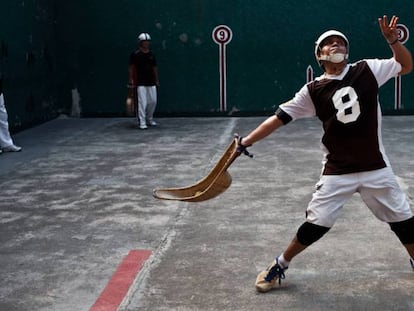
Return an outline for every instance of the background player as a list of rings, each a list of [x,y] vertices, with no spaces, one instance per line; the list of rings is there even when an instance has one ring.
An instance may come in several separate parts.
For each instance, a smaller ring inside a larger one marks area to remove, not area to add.
[[[158,124],[153,120],[153,116],[157,102],[157,88],[159,85],[157,61],[154,54],[150,49],[151,36],[147,33],[141,33],[138,37],[139,48],[130,55],[129,76],[130,84],[137,87],[137,117],[140,129],[147,129],[147,125],[155,126]]]
[[[397,25],[398,17],[394,16],[390,20],[384,15],[378,22],[382,33],[393,53],[393,57],[389,59],[367,59],[348,65],[349,43],[345,35],[335,30],[326,31],[317,39],[315,47],[315,56],[324,72],[322,76],[302,87],[292,100],[280,105],[274,116],[270,117],[244,138],[239,140],[238,152],[243,152],[245,148],[264,138],[282,126],[296,119],[316,116],[321,120],[324,131],[322,142],[324,155],[322,176],[316,186],[315,191],[306,211],[306,220],[299,228],[295,236],[284,252],[274,260],[268,268],[257,276],[256,289],[261,292],[266,292],[275,287],[276,282],[280,285],[291,260],[313,243],[320,239],[334,224],[342,207],[355,192],[359,192],[364,202],[376,217],[382,221],[387,222],[405,247],[411,257],[410,261],[414,268],[414,216],[407,199],[397,182],[384,151],[381,136],[381,112],[378,101],[378,88],[393,77],[411,72],[413,64],[411,54],[398,40]]]

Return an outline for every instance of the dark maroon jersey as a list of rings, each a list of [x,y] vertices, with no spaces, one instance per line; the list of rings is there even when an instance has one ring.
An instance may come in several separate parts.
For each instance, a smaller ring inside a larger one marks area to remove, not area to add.
[[[382,143],[381,132],[381,113],[378,98],[379,87],[392,77],[397,75],[402,68],[394,59],[384,60],[364,60],[347,66],[339,76],[323,75],[303,87],[292,100],[280,106],[277,114],[283,120],[295,119],[313,116],[317,116],[322,123],[324,131],[322,142],[324,153],[324,175],[336,175],[381,169],[389,165]]]
[[[157,64],[155,56],[152,51],[147,52],[149,53],[144,53],[138,49],[130,55],[130,65],[134,65],[136,70],[137,80],[137,86],[152,86],[156,85],[156,77],[154,71],[154,67],[157,67]]]
[[[323,174],[341,174],[379,169],[386,166],[379,147],[378,132],[378,104],[377,100],[378,88],[377,82],[366,62],[360,62],[351,67],[342,80],[323,79],[312,82],[308,84],[309,93],[315,106],[317,117],[323,122],[324,133],[322,142],[329,152]]]

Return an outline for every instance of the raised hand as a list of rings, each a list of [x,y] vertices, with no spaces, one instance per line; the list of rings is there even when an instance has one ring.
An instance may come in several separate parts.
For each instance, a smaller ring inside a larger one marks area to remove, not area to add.
[[[390,21],[388,23],[388,18],[385,14],[382,18],[378,18],[378,22],[382,33],[385,38],[389,44],[393,44],[397,42],[398,38],[397,23],[399,19],[397,16],[393,15]]]

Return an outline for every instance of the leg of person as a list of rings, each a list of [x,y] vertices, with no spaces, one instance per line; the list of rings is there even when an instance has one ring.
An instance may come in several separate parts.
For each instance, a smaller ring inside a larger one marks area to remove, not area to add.
[[[148,88],[148,102],[146,116],[147,120],[147,124],[151,125],[152,126],[156,126],[157,124],[153,119],[153,115],[155,111],[157,102],[157,90],[156,86],[151,86],[153,87]]]
[[[410,263],[413,271],[414,273],[414,243],[410,243],[412,244],[408,244],[404,245],[406,248],[411,257],[410,259]]]
[[[390,227],[391,229],[397,236],[407,251],[410,256],[409,262],[414,272],[414,216],[407,220],[398,222],[390,223]]]
[[[259,273],[256,279],[256,283],[255,283],[257,291],[262,292],[267,292],[276,286],[276,282],[280,287],[282,279],[285,279],[285,272],[288,268],[290,262],[295,256],[299,254],[312,244],[321,238],[324,234],[328,232],[330,228],[312,224],[307,221],[300,226],[296,235],[283,253],[275,259],[267,269]]]
[[[137,95],[138,107],[137,112],[139,125],[140,129],[147,129],[146,121],[147,101],[147,87],[143,86],[138,86],[137,89]]]
[[[300,226],[296,235],[283,253],[275,259],[267,269],[259,273],[256,279],[256,289],[260,292],[266,292],[276,287],[276,283],[280,286],[281,280],[285,278],[285,272],[288,268],[290,261],[312,244],[320,239],[334,224],[342,207],[356,190],[356,180],[354,174],[350,174],[346,176],[323,176],[317,184],[311,201],[308,206],[306,213],[307,221]]]
[[[396,235],[404,246],[410,256],[410,261],[414,270],[414,216],[409,204],[407,197],[399,185],[391,168],[388,167],[383,169],[371,172],[362,173],[363,186],[360,191],[362,198],[375,216],[380,220],[388,223],[391,229]]]
[[[0,94],[0,147],[3,152],[16,152],[21,151],[22,148],[15,145],[14,144],[9,132],[8,116],[7,111],[5,107],[4,98],[3,94]]]
[[[140,125],[139,112],[139,104],[138,91],[138,87],[136,87],[135,92],[135,106],[134,108],[136,121],[138,126]]]

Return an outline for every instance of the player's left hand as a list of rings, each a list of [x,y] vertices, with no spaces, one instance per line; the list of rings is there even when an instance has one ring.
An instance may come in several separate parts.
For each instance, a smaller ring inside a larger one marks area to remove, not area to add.
[[[397,23],[399,19],[397,16],[393,15],[389,23],[387,15],[384,15],[382,18],[378,18],[378,22],[382,33],[388,43],[391,43],[398,39]]]

